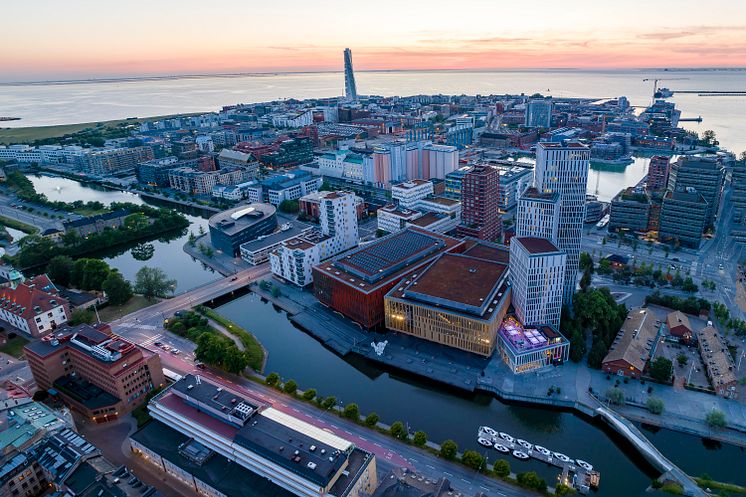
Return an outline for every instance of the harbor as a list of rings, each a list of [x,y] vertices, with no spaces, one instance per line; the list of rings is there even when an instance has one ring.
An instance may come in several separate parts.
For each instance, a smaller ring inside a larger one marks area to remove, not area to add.
[[[539,445],[535,445],[525,440],[516,438],[505,432],[499,432],[487,426],[479,426],[477,442],[484,447],[491,448],[502,454],[509,454],[520,460],[535,459],[548,465],[560,468],[561,472],[557,477],[557,482],[573,488],[582,494],[587,494],[592,490],[598,489],[600,482],[600,473],[588,462],[578,459],[573,459],[562,453],[553,451]]]

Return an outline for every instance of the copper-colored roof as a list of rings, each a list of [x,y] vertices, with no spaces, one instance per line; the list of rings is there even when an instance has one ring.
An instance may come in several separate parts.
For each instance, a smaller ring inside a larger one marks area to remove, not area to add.
[[[557,252],[560,250],[549,240],[544,238],[534,237],[518,237],[513,239],[517,241],[531,254],[537,254],[544,253]]]

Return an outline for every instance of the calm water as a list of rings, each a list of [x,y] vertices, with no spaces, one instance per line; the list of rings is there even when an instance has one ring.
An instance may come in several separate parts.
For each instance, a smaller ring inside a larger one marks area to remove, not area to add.
[[[207,230],[207,219],[185,213],[191,225],[185,234],[171,234],[166,238],[147,242],[145,252],[152,252],[152,256],[145,260],[136,260],[132,247],[121,247],[99,255],[112,266],[118,268],[125,278],[134,281],[136,272],[143,266],[160,267],[172,278],[177,280],[176,292],[180,292],[218,278],[218,274],[196,261],[181,249],[188,239],[188,230],[198,233],[200,226]],[[42,176],[29,176],[37,192],[45,194],[50,200],[71,201],[77,200],[88,201],[99,201],[107,205],[113,202],[127,202],[142,204],[147,202],[138,195],[127,192],[105,189],[92,184],[83,184],[65,178]],[[139,250],[133,250],[136,255]]]
[[[7,127],[50,125],[190,112],[213,111],[225,105],[289,98],[333,97],[343,94],[343,73],[305,73],[301,74],[252,75],[230,77],[207,76],[175,79],[53,84],[0,84],[0,115],[22,117],[21,121],[0,123]],[[357,72],[356,77],[360,93],[381,95],[446,94],[491,94],[540,92],[558,97],[614,97],[625,94],[634,106],[650,104],[653,82],[642,82],[644,78],[664,78],[660,85],[681,90],[746,90],[746,71],[692,71],[658,72],[647,70],[593,71],[551,70],[482,72],[441,71]],[[673,99],[682,110],[684,117],[703,116],[704,123],[684,123],[687,128],[700,132],[706,129],[715,129],[722,145],[737,152],[746,150],[746,136],[743,132],[742,120],[746,113],[746,97],[699,97],[695,94],[679,94]],[[667,77],[689,79],[666,82]]]
[[[359,358],[345,359],[339,357],[290,323],[283,312],[271,304],[262,302],[254,293],[218,308],[220,312],[255,334],[269,351],[267,372],[276,371],[285,379],[295,379],[302,388],[316,388],[322,396],[335,395],[342,403],[357,402],[364,413],[376,411],[386,423],[401,420],[409,423],[411,430],[425,430],[431,440],[440,441],[450,438],[456,440],[461,449],[469,448],[485,452],[475,441],[478,426],[486,424],[577,458],[589,461],[602,473],[602,483],[598,495],[613,497],[640,495],[655,475],[646,473],[638,464],[641,458],[621,439],[571,414],[543,409],[506,405],[487,395],[466,395],[445,391],[443,387],[425,383],[411,377],[381,370],[373,364]],[[663,453],[691,474],[707,473],[714,478],[746,484],[746,476],[742,471],[746,453],[741,449],[729,446],[708,450],[698,438],[662,430],[656,433],[645,432]],[[538,462],[520,462],[510,457],[511,466],[518,471],[537,470],[551,483],[558,472]],[[498,457],[498,452],[486,451],[492,462]]]

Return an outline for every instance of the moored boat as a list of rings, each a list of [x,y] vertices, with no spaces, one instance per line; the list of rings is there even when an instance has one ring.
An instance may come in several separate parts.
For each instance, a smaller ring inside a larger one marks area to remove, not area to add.
[[[515,440],[512,436],[504,432],[499,432],[499,437],[506,441],[510,443],[513,443]]]
[[[493,448],[499,452],[504,453],[509,453],[510,451],[510,449],[506,446],[502,444],[498,443],[497,443],[495,444],[494,444]]]
[[[477,442],[481,445],[485,447],[492,447],[493,445],[492,441],[488,439],[480,437],[477,440]]]
[[[513,456],[519,459],[524,460],[526,460],[530,457],[525,452],[518,450],[514,450],[512,453]]]

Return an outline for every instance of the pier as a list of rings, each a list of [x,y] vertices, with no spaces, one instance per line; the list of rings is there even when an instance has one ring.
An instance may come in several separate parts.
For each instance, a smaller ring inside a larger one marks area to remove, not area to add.
[[[742,91],[736,90],[728,90],[724,91],[716,90],[670,90],[674,94],[696,94],[699,96],[746,96],[746,90]]]
[[[700,122],[700,124],[703,120],[701,116],[699,116],[695,118],[679,118],[678,122]]]

